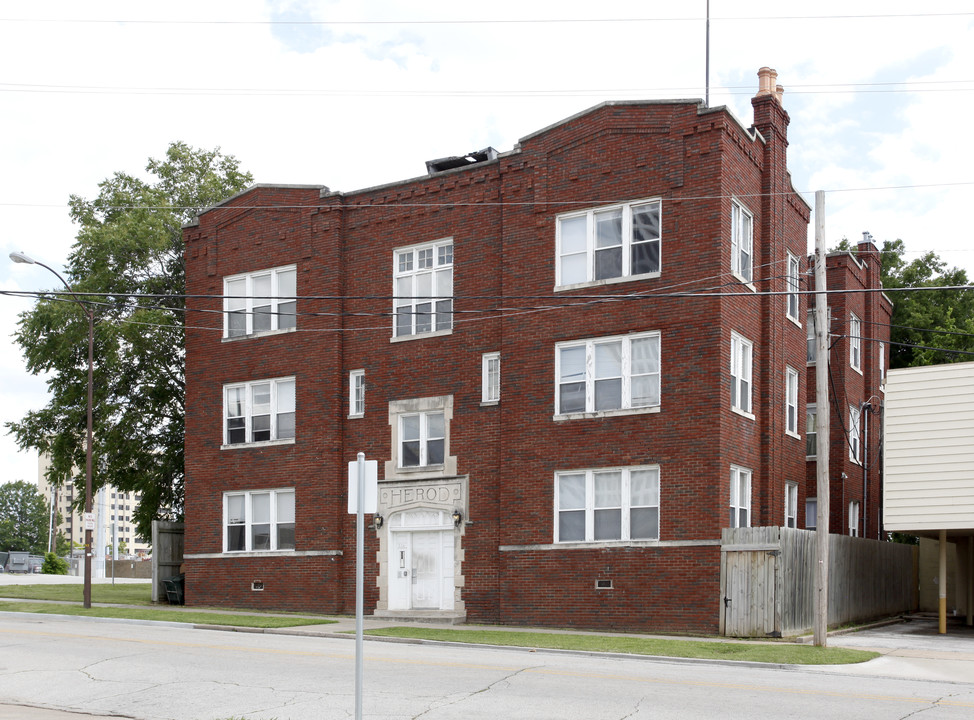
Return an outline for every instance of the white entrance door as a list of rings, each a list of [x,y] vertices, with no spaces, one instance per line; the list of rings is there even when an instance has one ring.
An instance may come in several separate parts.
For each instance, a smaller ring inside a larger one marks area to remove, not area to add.
[[[440,587],[442,554],[440,550],[440,538],[441,532],[411,532],[411,605],[413,609],[440,609]]]
[[[390,533],[391,554],[388,574],[390,610],[452,610],[454,606],[454,534],[451,516],[441,511],[411,511],[392,518]]]

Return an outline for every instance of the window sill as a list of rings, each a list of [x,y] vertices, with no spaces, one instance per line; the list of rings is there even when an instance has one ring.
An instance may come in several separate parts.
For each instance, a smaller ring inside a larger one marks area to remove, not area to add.
[[[297,328],[292,326],[291,328],[287,328],[274,330],[260,331],[248,334],[235,336],[231,337],[227,336],[222,336],[222,342],[233,342],[259,338],[276,335],[285,334],[296,332]]]
[[[661,406],[655,406],[640,408],[630,408],[613,410],[560,414],[555,414],[552,418],[553,421],[558,422],[583,419],[597,419],[610,417],[634,415],[658,413],[661,412]]]
[[[790,437],[799,440],[803,439],[801,437],[801,436],[794,432],[786,430],[785,434]]]
[[[806,462],[817,462],[817,456],[806,456]]]
[[[390,338],[390,343],[394,343],[438,337],[447,336],[452,334],[453,330],[452,328],[449,329],[417,334],[413,334],[400,336],[394,336]]]
[[[863,373],[861,367],[857,367],[850,364],[850,369],[852,370],[861,376],[863,375]]]
[[[554,546],[558,548],[591,548],[595,547],[599,548],[657,546],[660,542],[659,538],[639,538],[637,539],[601,540],[585,540],[555,541]]]
[[[435,465],[400,467],[396,467],[395,472],[399,475],[430,474],[442,474],[445,470],[445,464],[437,464]]]
[[[747,279],[741,275],[733,271],[731,272],[732,276],[747,287],[751,292],[756,292],[756,288],[752,280]]]
[[[487,400],[485,401],[481,401],[480,406],[483,407],[491,407],[499,405],[499,400]]]
[[[731,411],[735,414],[753,421],[755,419],[755,415],[749,412],[747,412],[737,407],[732,406]]]
[[[610,278],[599,280],[595,280],[554,286],[553,292],[563,292],[577,289],[597,287],[657,278],[661,277],[661,271],[640,274],[614,278]]]
[[[225,444],[221,445],[221,450],[229,450],[249,448],[259,448],[284,445],[292,445],[296,442],[294,438],[288,438],[288,439],[243,443]]]
[[[293,549],[264,550],[238,551],[224,550],[222,554],[228,557],[257,557],[284,556],[293,555],[296,551]]]
[[[797,327],[802,330],[803,326],[798,318],[791,316],[786,313],[786,318],[790,321]]]
[[[350,414],[346,417],[349,419],[361,419],[365,417],[364,413],[358,413],[356,414]]]

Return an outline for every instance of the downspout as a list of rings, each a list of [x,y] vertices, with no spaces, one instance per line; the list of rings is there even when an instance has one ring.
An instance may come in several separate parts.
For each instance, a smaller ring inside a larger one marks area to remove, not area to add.
[[[867,538],[868,502],[868,466],[869,450],[868,446],[869,430],[868,416],[871,409],[871,405],[868,401],[862,404],[861,411],[864,418],[863,451],[863,461],[862,465],[863,473],[863,497],[862,520],[862,528],[860,537]]]

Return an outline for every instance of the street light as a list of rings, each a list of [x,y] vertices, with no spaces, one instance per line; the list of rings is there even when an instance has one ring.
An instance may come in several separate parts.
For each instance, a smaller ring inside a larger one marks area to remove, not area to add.
[[[36,264],[46,269],[56,276],[72,294],[70,298],[79,305],[88,319],[88,377],[87,400],[87,433],[86,456],[85,508],[86,519],[91,517],[92,509],[92,454],[93,432],[93,362],[94,312],[75,296],[73,288],[57,271],[45,264],[35,260],[21,252],[12,252],[9,256],[13,262],[23,264]],[[86,522],[85,535],[85,550],[83,608],[91,608],[92,530]]]

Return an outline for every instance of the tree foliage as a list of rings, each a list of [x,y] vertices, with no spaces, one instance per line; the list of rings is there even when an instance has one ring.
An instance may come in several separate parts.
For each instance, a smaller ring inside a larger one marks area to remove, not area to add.
[[[25,551],[34,554],[44,553],[48,547],[49,515],[49,507],[44,497],[38,491],[35,485],[26,481],[15,481],[0,485],[0,551]]]
[[[974,360],[974,346],[974,289],[927,289],[923,291],[890,293],[893,304],[890,368],[907,367]],[[908,262],[904,257],[905,249],[903,240],[884,241],[882,252],[882,279],[884,288],[942,288],[969,285],[967,271],[955,267],[951,268],[932,250]]]
[[[253,176],[240,170],[237,158],[177,143],[171,144],[163,160],[150,159],[146,168],[150,181],[120,171],[102,182],[96,199],[70,198],[71,217],[80,228],[64,272],[78,296],[70,299],[59,286],[21,316],[15,338],[23,352],[29,372],[49,375],[50,402],[7,426],[22,448],[32,448],[51,457],[48,479],[57,484],[75,477],[79,507],[83,502],[86,444],[87,381],[87,317],[77,305],[78,300],[95,311],[94,444],[93,490],[106,484],[142,494],[134,518],[140,537],[151,538],[151,520],[181,516],[183,492],[184,370],[184,308],[185,278],[181,226],[203,210],[250,185]]]
[[[53,553],[47,552],[41,570],[42,574],[67,575],[68,571],[68,564],[66,560]]]

